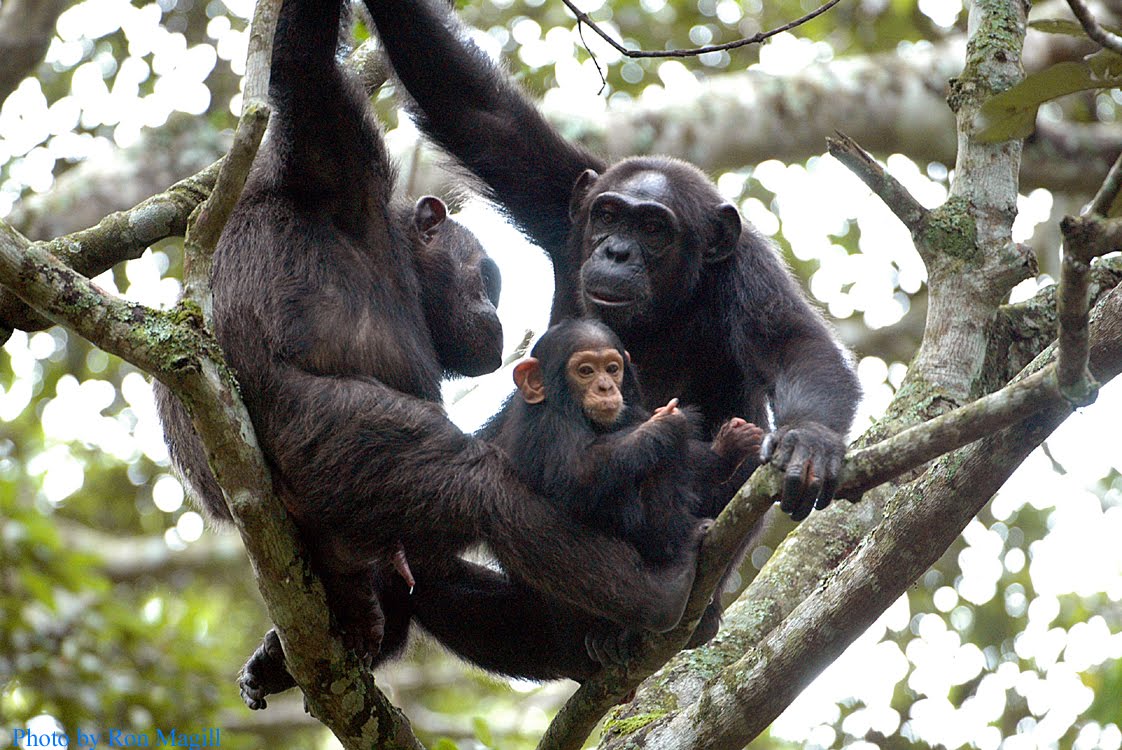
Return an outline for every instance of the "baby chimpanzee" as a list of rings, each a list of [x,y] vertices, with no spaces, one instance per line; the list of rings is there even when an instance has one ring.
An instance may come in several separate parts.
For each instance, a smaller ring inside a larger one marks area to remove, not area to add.
[[[763,430],[737,417],[722,425],[711,445],[693,439],[696,417],[677,407],[677,399],[649,414],[641,406],[636,373],[617,336],[607,326],[593,320],[570,320],[551,327],[532,350],[531,356],[515,366],[514,379],[519,391],[485,434],[510,454],[522,480],[540,495],[561,506],[582,522],[631,542],[650,563],[663,564],[677,559],[702,519],[716,516],[757,464]]]

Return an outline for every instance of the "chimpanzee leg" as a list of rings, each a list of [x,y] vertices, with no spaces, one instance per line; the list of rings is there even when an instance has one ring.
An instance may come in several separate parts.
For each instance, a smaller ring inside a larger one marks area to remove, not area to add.
[[[451,567],[435,571],[418,570],[413,600],[414,613],[421,626],[449,649],[486,670],[511,676],[541,680],[567,678],[582,681],[600,668],[585,649],[585,637],[599,620],[535,591],[497,571],[458,559]]]

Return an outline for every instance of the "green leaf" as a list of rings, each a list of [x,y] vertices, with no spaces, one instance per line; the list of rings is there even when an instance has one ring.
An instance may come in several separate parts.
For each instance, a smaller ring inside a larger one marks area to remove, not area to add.
[[[984,142],[997,142],[1024,138],[1034,131],[1037,109],[1043,103],[1078,91],[1122,86],[1122,58],[1115,54],[1098,53],[1081,62],[1063,62],[1027,77],[1020,83],[1008,90],[992,97],[983,105],[979,113],[978,139]]]
[[[1084,59],[1093,75],[1104,78],[1116,78],[1122,75],[1122,57],[1116,53],[1109,50],[1104,49]]]

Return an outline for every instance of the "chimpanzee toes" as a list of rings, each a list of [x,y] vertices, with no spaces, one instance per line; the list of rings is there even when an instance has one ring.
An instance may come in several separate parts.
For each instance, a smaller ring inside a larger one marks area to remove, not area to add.
[[[596,628],[585,635],[585,645],[589,656],[595,661],[605,666],[624,664],[631,660],[637,652],[641,641],[641,632],[613,625],[609,625],[603,628]]]
[[[265,699],[268,694],[263,688],[256,683],[252,676],[243,672],[239,677],[238,681],[240,696],[246,706],[251,710],[262,710],[268,707]]]

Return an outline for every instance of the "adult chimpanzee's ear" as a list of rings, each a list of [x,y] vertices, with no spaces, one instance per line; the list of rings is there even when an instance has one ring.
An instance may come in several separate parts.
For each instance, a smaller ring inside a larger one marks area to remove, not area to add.
[[[539,360],[532,357],[527,357],[514,366],[513,375],[514,381],[524,400],[530,404],[542,403],[546,399],[542,371]]]
[[[589,191],[598,179],[600,175],[594,170],[590,169],[586,169],[578,178],[575,183],[572,190],[570,200],[569,211],[571,220],[575,220],[582,204]]]
[[[414,224],[422,240],[426,243],[431,242],[437,230],[447,217],[447,209],[445,203],[440,199],[434,196],[428,195],[418,199],[414,209]]]
[[[719,263],[729,258],[736,249],[739,242],[742,227],[740,215],[735,206],[729,203],[724,203],[717,208],[715,220],[715,234],[713,242],[703,252],[703,260],[707,263]]]

